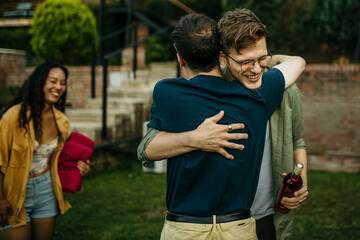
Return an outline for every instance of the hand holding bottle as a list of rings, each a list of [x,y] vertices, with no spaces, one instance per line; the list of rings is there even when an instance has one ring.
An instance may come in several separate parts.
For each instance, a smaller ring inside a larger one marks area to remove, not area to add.
[[[294,196],[292,197],[284,197],[281,199],[281,203],[287,208],[292,210],[298,208],[301,204],[301,203],[305,201],[309,193],[308,194],[308,189],[307,185],[304,184],[298,191],[294,192]],[[284,175],[286,175],[285,173]]]
[[[306,183],[307,185],[307,180],[305,176],[305,183],[300,175],[304,166],[299,161],[295,166],[295,167],[293,172],[287,174],[283,174],[284,180],[277,197],[275,205],[275,208],[278,213],[283,214],[288,213],[291,209],[295,209],[299,206],[301,202],[305,200],[308,193]]]

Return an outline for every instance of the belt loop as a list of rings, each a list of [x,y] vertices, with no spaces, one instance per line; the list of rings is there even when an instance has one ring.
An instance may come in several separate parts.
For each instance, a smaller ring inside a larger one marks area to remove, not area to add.
[[[213,224],[215,228],[216,225],[216,215],[213,215]]]

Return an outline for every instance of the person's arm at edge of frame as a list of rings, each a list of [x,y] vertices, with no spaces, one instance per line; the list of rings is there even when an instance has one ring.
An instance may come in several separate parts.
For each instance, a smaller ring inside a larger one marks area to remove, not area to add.
[[[160,132],[156,133],[154,137],[149,136],[145,136],[138,148],[138,157],[140,161],[152,160],[159,160],[173,157],[199,149],[208,152],[217,152],[226,158],[232,160],[233,156],[228,153],[224,148],[228,148],[241,150],[245,147],[241,144],[237,144],[229,141],[234,140],[246,139],[248,137],[246,133],[228,133],[228,125],[221,125],[216,123],[226,114],[222,111],[219,113],[212,117],[208,118],[195,130],[186,132],[178,133]],[[239,122],[235,124],[231,124],[233,130],[241,129],[245,126]]]
[[[0,227],[3,227],[9,224],[8,221],[8,216],[14,215],[13,214],[13,210],[5,194],[4,189],[4,180],[5,176],[4,169],[7,169],[2,167],[2,165],[6,163],[2,162],[9,157],[7,149],[9,149],[7,136],[8,138],[9,134],[8,130],[9,130],[8,124],[9,124],[7,120],[4,120],[3,116],[0,116],[0,129]]]
[[[303,136],[304,130],[302,120],[302,109],[301,94],[299,90],[295,84],[294,87],[296,91],[293,94],[293,99],[292,103],[293,107],[292,116],[292,129],[294,142],[293,149],[294,147],[293,156],[293,160],[294,166],[298,162],[302,163],[304,167],[301,173],[301,175],[303,182],[303,187],[299,190],[295,192],[293,198],[284,199],[290,206],[284,205],[290,209],[295,209],[300,206],[299,201],[305,201],[308,195],[308,189],[307,184],[308,186],[307,171],[307,158],[306,145]]]
[[[4,192],[4,175],[1,171],[1,165],[0,167],[0,227],[3,227],[9,224],[8,221],[8,216],[9,216],[13,215],[13,211],[11,206]]]
[[[273,56],[272,55],[272,59],[269,65],[270,69],[272,67],[279,69],[282,73],[284,77],[285,81],[285,88],[287,88],[295,82],[300,75],[305,69],[306,64],[305,60],[301,57],[297,56],[293,56],[283,55],[278,54]]]

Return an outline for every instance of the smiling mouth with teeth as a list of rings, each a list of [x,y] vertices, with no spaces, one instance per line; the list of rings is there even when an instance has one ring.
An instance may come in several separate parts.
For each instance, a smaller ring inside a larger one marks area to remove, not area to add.
[[[254,79],[258,78],[259,75],[257,75],[253,76],[255,75],[251,76],[247,75],[248,78]]]
[[[246,77],[250,80],[258,80],[260,75],[258,74],[256,75],[246,75]]]

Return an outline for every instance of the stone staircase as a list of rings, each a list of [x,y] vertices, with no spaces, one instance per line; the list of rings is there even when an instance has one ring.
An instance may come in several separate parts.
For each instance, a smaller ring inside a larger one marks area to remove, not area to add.
[[[135,79],[130,72],[113,72],[109,74],[110,78],[110,82],[107,95],[107,138],[105,142],[112,142],[134,137],[142,136],[143,132],[143,122],[150,120],[150,109],[152,101],[152,94],[153,88],[157,81],[167,78],[171,78],[176,77],[176,62],[168,62],[164,63],[159,63],[151,64],[149,69],[145,70],[137,70]],[[67,109],[66,114],[70,120],[71,130],[79,132],[94,140],[98,144],[105,143],[101,138],[102,126],[102,98],[88,98],[84,109]]]

